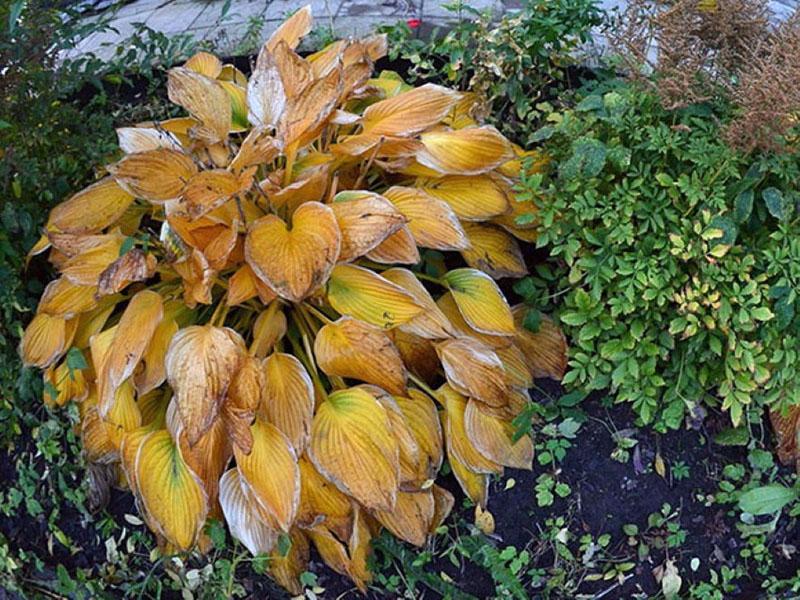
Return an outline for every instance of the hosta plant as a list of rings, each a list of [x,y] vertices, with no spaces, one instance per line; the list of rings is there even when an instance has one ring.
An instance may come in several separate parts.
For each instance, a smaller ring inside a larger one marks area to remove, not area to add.
[[[383,527],[410,543],[421,545],[451,509],[453,497],[433,482],[445,456],[467,496],[485,508],[489,478],[507,467],[530,468],[534,448],[528,436],[517,439],[511,422],[530,401],[526,391],[535,376],[561,377],[565,366],[565,343],[560,331],[546,319],[535,333],[522,328],[526,308],[511,308],[493,278],[525,274],[518,238],[529,239],[531,230],[515,223],[520,211],[508,196],[524,154],[491,127],[481,126],[469,116],[473,97],[433,85],[412,88],[391,72],[372,79],[373,62],[386,52],[383,37],[337,42],[304,59],[293,50],[312,25],[308,8],[290,18],[263,47],[250,77],[202,52],[168,74],[168,95],[188,116],[118,129],[122,157],[101,180],[54,208],[33,254],[46,252],[61,276],[48,285],[20,346],[25,363],[44,369],[46,403],[79,402],[86,459],[113,472],[135,495],[140,512],[166,552],[201,550],[209,543],[202,529],[209,518],[224,519],[234,537],[254,553],[270,553],[270,572],[285,588],[298,593],[312,543],[327,563],[365,589],[370,539]]]

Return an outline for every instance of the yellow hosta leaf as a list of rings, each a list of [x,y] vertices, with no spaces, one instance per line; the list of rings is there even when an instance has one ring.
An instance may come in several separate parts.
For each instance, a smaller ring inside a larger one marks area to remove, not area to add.
[[[244,344],[239,334],[228,328],[195,325],[180,330],[173,336],[168,348],[165,362],[167,378],[174,391],[180,418],[190,445],[194,445],[211,426],[219,413],[220,405],[227,393],[245,351]]]
[[[564,334],[558,326],[547,316],[542,316],[538,331],[534,333],[523,326],[524,320],[528,307],[522,305],[514,306],[513,312],[516,328],[514,342],[524,354],[531,373],[534,378],[547,377],[558,380],[562,379],[566,371],[568,346]]]
[[[309,202],[317,202],[322,200],[328,185],[329,179],[327,167],[324,163],[320,166],[313,167],[302,173],[300,178],[289,185],[281,188],[269,194],[270,203],[274,209],[291,215],[301,204]]]
[[[189,550],[194,544],[204,524],[208,510],[206,494],[199,480],[189,469],[183,460],[179,450],[166,430],[160,430],[148,434],[139,445],[136,460],[136,487],[144,509],[150,520],[157,528],[159,533],[180,550]]]
[[[354,498],[368,508],[389,510],[393,508],[399,483],[399,452],[397,443],[392,434],[387,413],[378,400],[362,388],[352,388],[333,392],[318,408],[312,426],[312,434],[309,449],[310,458],[318,470],[341,490]]]
[[[92,286],[84,286],[75,284],[65,277],[61,277],[48,284],[43,293],[37,309],[38,312],[65,318],[71,318],[81,313],[91,311],[97,304],[95,297],[96,288]]]
[[[405,156],[414,155],[420,146],[418,141],[405,138],[386,138],[380,135],[368,134],[357,134],[337,137],[337,143],[331,146],[330,150],[334,155],[348,157],[361,157],[368,153],[377,156],[387,156],[386,147],[391,144],[393,152],[387,154],[393,156]],[[344,118],[338,112],[333,119]],[[356,115],[356,119],[361,118]]]
[[[46,384],[43,396],[44,401],[50,406],[62,406],[71,401],[81,401],[85,399],[89,392],[89,387],[87,384],[82,370],[78,369],[70,369],[66,362],[63,362],[56,367],[50,367],[45,370],[43,374],[43,379],[45,383],[50,385],[56,392],[55,397],[51,396]]]
[[[295,527],[289,532],[291,544],[287,555],[283,556],[275,550],[269,555],[269,574],[274,579],[291,594],[295,596],[303,594],[304,587],[299,578],[308,569],[309,559],[309,545],[307,537],[300,529]]]
[[[334,267],[327,288],[327,296],[330,303],[337,312],[386,329],[392,328],[407,322],[425,309],[417,303],[413,296],[397,285],[367,269],[358,266],[341,264]]]
[[[314,79],[310,64],[296,53],[286,42],[282,41],[270,49],[277,67],[281,75],[281,78],[287,98],[293,98],[305,90],[311,83]]]
[[[232,120],[232,108],[228,94],[219,82],[200,73],[184,67],[176,67],[168,71],[168,96],[171,101],[187,110],[201,125],[190,130],[190,134],[209,144],[215,144],[226,140]]]
[[[376,262],[387,264],[407,264],[411,265],[416,264],[420,261],[420,255],[415,241],[408,226],[403,225],[394,233],[388,237],[381,243],[367,254],[367,258]]]
[[[255,169],[251,167],[238,175],[223,169],[214,169],[202,171],[193,176],[187,183],[182,195],[181,207],[185,209],[191,219],[196,219],[215,209],[234,197],[244,192],[251,186]]]
[[[350,565],[350,558],[348,554],[346,546],[340,541],[322,524],[309,529],[308,533],[320,557],[329,568],[340,575],[349,575]]]
[[[422,179],[417,182],[417,188],[447,203],[459,218],[470,221],[481,221],[507,213],[510,209],[510,203],[505,191],[490,176],[459,176],[455,175],[434,179]]]
[[[461,314],[470,326],[480,332],[496,335],[513,335],[516,331],[514,320],[510,307],[498,286],[490,276],[476,269],[461,268],[450,271],[443,278],[451,293],[458,307]]]
[[[435,511],[435,505],[432,493],[428,490],[419,492],[398,492],[394,509],[390,511],[384,511],[378,510],[373,513],[376,519],[397,537],[417,546],[423,546],[426,542],[429,530]]]
[[[426,395],[415,389],[410,389],[407,397],[395,397],[396,402],[402,413],[411,432],[414,436],[420,451],[420,475],[423,480],[432,480],[439,469],[443,460],[443,446],[441,425],[437,409],[433,401]]]
[[[161,148],[167,148],[180,151],[181,146],[176,136],[173,134],[163,130],[149,127],[138,127],[125,127],[116,129],[119,147],[126,154],[144,152]]]
[[[107,177],[77,193],[67,200],[57,205],[50,213],[46,228],[50,230],[73,234],[83,234],[96,233],[116,223],[122,216],[134,200],[134,196],[122,189],[112,177]]]
[[[133,195],[154,202],[162,202],[178,198],[189,180],[197,171],[197,167],[189,156],[179,151],[166,148],[157,149],[128,155],[115,164],[108,167],[118,185]]]
[[[287,100],[285,89],[274,55],[265,45],[260,51],[253,71],[247,85],[247,97],[248,119],[250,123],[257,127],[272,128],[276,126],[285,109]]]
[[[288,100],[286,109],[279,120],[277,130],[277,137],[281,140],[285,147],[295,144],[302,147],[317,135],[320,128],[330,117],[343,90],[342,73],[340,69],[335,69],[325,76],[314,81],[305,88],[302,93]]]
[[[141,412],[135,399],[135,390],[132,382],[129,378],[117,389],[112,406],[106,415],[101,417],[106,425],[108,436],[115,450],[118,451],[125,434],[141,426],[142,420]]]
[[[68,279],[74,284],[94,286],[98,285],[100,277],[118,258],[124,239],[118,229],[111,234],[99,236],[93,236],[93,245],[75,254],[59,265],[59,269],[64,277]],[[61,242],[54,241],[54,245]]]
[[[247,101],[246,95],[247,91],[245,86],[239,85],[231,81],[218,80],[218,82],[226,92],[231,103],[232,119],[230,127],[230,132],[241,132],[249,129]]]
[[[367,594],[367,583],[373,579],[368,567],[372,547],[371,542],[373,534],[363,509],[357,505],[354,508],[354,518],[353,529],[348,542],[348,549],[350,557],[349,575],[362,594]]]
[[[219,58],[210,53],[201,51],[196,53],[185,62],[183,66],[186,68],[206,76],[212,79],[217,79],[220,75],[223,69],[223,65]]]
[[[249,454],[253,442],[250,428],[262,398],[266,378],[261,360],[248,355],[242,358],[239,368],[231,384],[226,399],[222,407],[222,419],[231,442],[243,452]]]
[[[328,375],[352,378],[377,385],[391,393],[401,395],[405,393],[407,374],[400,354],[383,329],[345,315],[334,323],[323,326],[317,334],[314,344],[314,353],[320,368]]]
[[[416,160],[424,166],[446,175],[476,175],[486,173],[500,166],[514,156],[510,142],[494,128],[489,126],[482,126],[449,131],[445,130],[437,130],[423,133],[420,138],[425,148],[416,154]]]
[[[239,240],[238,233],[239,224],[238,220],[234,220],[230,227],[223,227],[222,231],[205,246],[203,253],[207,260],[211,269],[218,271],[223,270],[227,265],[230,260],[238,263],[238,257],[233,257],[234,251]],[[239,249],[241,255],[241,245]]]
[[[238,173],[250,166],[271,163],[279,154],[280,150],[276,141],[271,135],[269,129],[265,127],[254,127],[243,141],[237,153],[231,163],[230,168],[233,172]]]
[[[280,42],[285,42],[289,48],[296,48],[302,38],[310,32],[313,24],[311,5],[306,5],[297,11],[275,30],[265,45],[271,52]]]
[[[458,93],[434,84],[427,84],[373,104],[365,110],[362,119],[363,132],[377,135],[392,136],[412,136],[440,122],[454,106],[458,99]]]
[[[166,428],[166,415],[172,395],[171,390],[156,389],[138,396],[137,401],[140,410],[142,423],[143,426],[150,426],[155,429]]]
[[[452,493],[445,489],[435,484],[431,487],[435,505],[434,510],[434,515],[429,532],[434,533],[438,527],[442,525],[450,513],[455,503],[455,499]]]
[[[257,510],[249,496],[245,494],[238,469],[234,468],[225,472],[220,480],[219,499],[223,514],[232,536],[244,545],[254,556],[258,554],[267,553],[273,548],[279,533],[258,517]]]
[[[525,151],[515,144],[513,146],[515,157],[498,168],[498,171],[505,176],[511,178],[519,178],[522,172],[526,160],[531,160],[531,165],[527,172],[531,174],[544,172],[545,168],[550,163],[550,158],[537,149]]]
[[[155,274],[157,263],[155,255],[146,253],[142,249],[135,248],[130,250],[110,264],[98,277],[97,295],[101,296],[113,294],[119,292],[131,283],[146,280]]]
[[[418,246],[443,250],[463,250],[469,247],[469,241],[455,213],[447,203],[431,196],[424,191],[413,187],[406,187],[394,186],[384,192],[385,197],[394,204],[402,215],[408,219],[408,227]]]
[[[528,271],[519,244],[510,234],[495,226],[477,223],[464,223],[464,230],[471,246],[461,252],[462,256],[471,267],[481,270],[496,279],[507,277],[519,278],[527,275]]]
[[[498,188],[503,190],[510,199],[510,210],[504,214],[492,217],[492,222],[497,224],[513,234],[524,236],[520,238],[529,241],[535,241],[540,225],[537,215],[539,210],[535,201],[531,199],[523,200],[514,196],[512,182],[496,175],[492,180]]]
[[[448,459],[451,469],[463,492],[478,506],[485,507],[488,501],[489,485],[490,478],[489,474],[476,472],[467,467],[448,447]]]
[[[107,245],[111,240],[120,243],[125,239],[119,228],[114,228],[111,232],[104,234],[75,234],[51,232],[47,232],[48,239],[53,249],[50,256],[50,261],[60,270],[73,258],[95,248]]]
[[[508,383],[519,388],[526,389],[533,387],[533,378],[527,357],[518,346],[513,344],[503,348],[494,348],[495,352],[502,363],[506,373]]]
[[[258,316],[253,326],[253,341],[250,348],[250,354],[258,358],[264,358],[269,354],[276,343],[286,334],[287,328],[287,320],[278,302],[272,302],[267,309],[262,311]]]
[[[186,260],[173,264],[173,268],[183,281],[183,301],[189,308],[193,308],[198,304],[210,304],[212,300],[211,290],[215,273],[211,268],[204,254],[199,250],[195,248]]]
[[[438,396],[444,407],[443,417],[444,421],[444,434],[449,454],[455,456],[471,470],[480,473],[501,473],[503,469],[501,465],[489,459],[479,452],[469,438],[466,427],[465,415],[468,400],[445,383],[437,392]]]
[[[116,391],[124,381],[133,375],[134,370],[146,351],[163,316],[163,301],[158,293],[148,290],[142,290],[133,296],[123,313],[100,365],[96,363],[99,406],[101,416],[105,417],[113,406]]]
[[[232,275],[228,281],[228,289],[226,301],[229,306],[235,306],[251,298],[258,296],[263,304],[268,304],[278,296],[256,275],[248,264],[244,264]]]
[[[109,437],[107,423],[101,419],[97,411],[96,398],[91,403],[91,395],[81,405],[81,413],[80,434],[83,451],[87,460],[92,463],[109,464],[119,459],[119,453]]]
[[[407,220],[385,197],[369,192],[340,192],[334,199],[334,203],[330,205],[333,211],[342,235],[341,251],[339,257],[339,262],[348,262],[362,256],[377,246],[388,237],[400,229]]]
[[[505,406],[508,402],[509,390],[506,373],[501,361],[492,349],[476,339],[463,337],[449,340],[436,344],[436,350],[442,363],[447,380],[455,390],[469,397],[476,398],[491,406],[498,407]]]
[[[384,390],[375,385],[365,384],[360,386],[376,397],[384,407],[389,418],[391,432],[397,442],[399,451],[400,479],[399,490],[404,491],[417,491],[423,488],[427,482],[421,460],[420,448],[412,431],[395,399]]]
[[[427,339],[440,339],[455,336],[456,332],[444,314],[439,308],[423,285],[411,271],[403,268],[394,268],[383,272],[382,276],[411,294],[416,302],[425,310],[404,324],[399,326],[401,330]]]
[[[320,522],[324,522],[325,526],[332,531],[342,540],[347,537],[352,525],[352,507],[351,500],[346,496],[332,483],[322,476],[308,459],[301,457],[299,463],[301,478],[301,500],[297,518],[299,524],[305,527],[310,527]]]
[[[515,429],[511,422],[489,414],[482,410],[477,400],[469,399],[464,417],[466,433],[473,446],[484,456],[494,462],[508,467],[531,470],[534,450],[532,441],[529,435],[523,435],[518,441],[512,442]]]
[[[273,520],[276,526],[287,533],[293,522],[300,502],[300,472],[297,463],[297,457],[287,437],[274,425],[257,419],[252,426],[253,447],[249,454],[245,454],[235,447],[234,452],[238,469],[243,480],[249,488],[255,500],[262,509],[261,514]]]
[[[266,215],[251,225],[245,243],[245,255],[248,263],[256,274],[281,297],[294,302],[299,302],[312,293],[327,280],[339,255],[341,236],[333,211],[325,205],[315,202],[308,202],[300,206],[293,215],[291,230],[277,215]]]
[[[92,311],[82,314],[78,322],[77,329],[74,336],[73,345],[78,348],[85,348],[89,346],[91,337],[100,332],[104,327],[115,307],[115,301],[106,299],[100,302],[100,304]]]
[[[273,424],[284,433],[299,456],[305,449],[310,433],[315,401],[313,383],[305,368],[299,360],[291,355],[277,352],[270,355],[264,362],[265,383],[259,412],[265,420]]]
[[[500,335],[483,333],[478,331],[470,326],[463,317],[455,300],[452,293],[446,292],[436,300],[437,305],[449,321],[457,333],[457,335],[469,337],[477,339],[485,344],[495,350],[508,347],[512,344],[513,337],[506,335]]]
[[[492,513],[482,508],[480,504],[477,504],[475,508],[475,526],[485,535],[492,535],[495,530],[495,521]]]

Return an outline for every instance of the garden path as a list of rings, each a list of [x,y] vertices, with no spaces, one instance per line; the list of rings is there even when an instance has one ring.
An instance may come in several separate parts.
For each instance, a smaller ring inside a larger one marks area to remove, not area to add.
[[[263,40],[292,12],[310,2],[317,25],[330,30],[338,37],[357,36],[373,31],[375,27],[403,20],[426,30],[452,22],[457,15],[443,7],[454,0],[231,0],[227,13],[223,14],[224,0],[82,0],[78,5],[96,14],[86,19],[108,19],[109,29],[92,34],[82,41],[67,55],[72,57],[93,53],[105,60],[113,55],[115,48],[131,36],[140,24],[169,36],[187,34],[198,40],[206,40],[213,43],[218,53],[225,55],[253,53],[258,47],[246,47],[247,33],[250,40]],[[496,16],[519,9],[520,0],[468,0],[468,4],[480,10],[491,9]],[[797,6],[799,0],[769,0],[770,7],[778,20],[787,17]],[[610,11],[625,5],[625,0],[598,0],[602,7]]]

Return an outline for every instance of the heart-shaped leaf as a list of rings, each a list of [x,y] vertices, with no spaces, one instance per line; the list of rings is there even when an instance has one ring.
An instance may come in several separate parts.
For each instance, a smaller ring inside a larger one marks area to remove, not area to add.
[[[309,456],[318,470],[341,490],[369,508],[391,510],[394,505],[399,482],[399,452],[396,440],[392,435],[387,412],[375,397],[362,388],[352,388],[333,392],[319,407],[313,421]]]
[[[281,297],[294,302],[300,302],[314,291],[328,279],[339,255],[341,236],[334,213],[329,207],[317,202],[306,202],[293,213],[291,230],[278,216],[268,215],[256,221],[250,228],[245,243],[246,260],[256,274]]]

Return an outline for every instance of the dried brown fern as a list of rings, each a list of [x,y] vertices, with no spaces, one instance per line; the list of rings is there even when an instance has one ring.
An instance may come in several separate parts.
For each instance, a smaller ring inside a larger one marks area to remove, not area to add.
[[[753,56],[742,69],[737,85],[730,86],[731,97],[737,109],[737,115],[726,128],[725,138],[735,147],[748,152],[757,149],[777,151],[796,151],[796,140],[791,134],[797,123],[797,116],[800,109],[800,13],[796,12],[791,18],[776,27],[763,51]]]
[[[722,99],[731,104],[734,116],[725,129],[725,136],[731,145],[744,151],[761,150],[792,150],[790,134],[796,123],[796,115],[800,105],[800,12],[776,26],[772,23],[769,9],[765,0],[632,0],[619,18],[610,36],[612,47],[631,77],[652,88],[658,94],[665,108],[675,109],[715,99]]]

